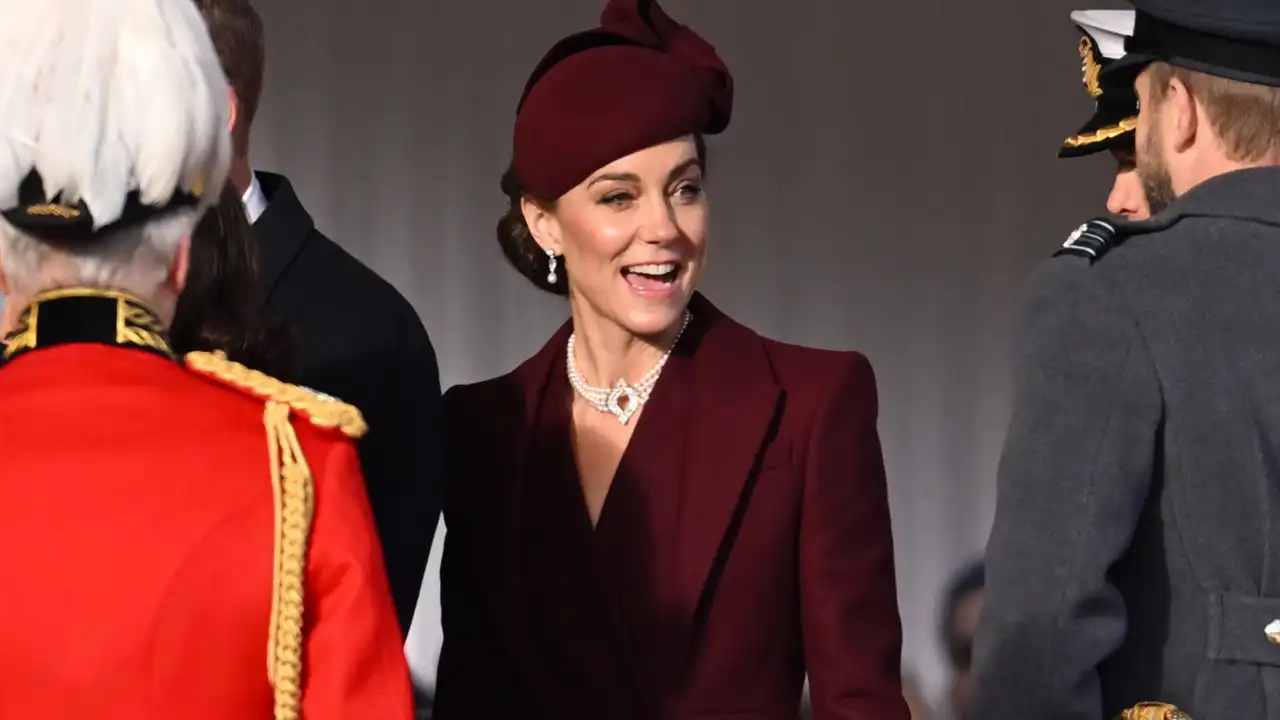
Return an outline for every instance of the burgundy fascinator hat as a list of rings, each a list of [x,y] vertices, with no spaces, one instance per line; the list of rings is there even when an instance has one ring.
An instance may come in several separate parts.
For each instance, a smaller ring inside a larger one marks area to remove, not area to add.
[[[653,0],[609,0],[601,16],[600,27],[563,38],[546,54],[529,79],[518,106],[514,134],[513,165],[530,197],[552,202],[587,178],[592,172],[631,153],[689,134],[718,134],[728,126],[732,112],[733,82],[729,71],[712,46],[693,31],[671,19]]]

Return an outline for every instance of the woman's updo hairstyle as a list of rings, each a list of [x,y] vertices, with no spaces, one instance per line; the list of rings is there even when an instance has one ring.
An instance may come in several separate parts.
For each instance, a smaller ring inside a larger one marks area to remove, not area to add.
[[[556,283],[547,283],[549,258],[532,236],[522,213],[521,200],[527,197],[552,210],[558,199],[601,167],[640,150],[691,134],[697,138],[699,156],[705,173],[706,153],[703,136],[719,133],[728,126],[732,110],[734,81],[713,47],[693,31],[669,18],[654,0],[610,0],[602,13],[600,27],[563,38],[544,56],[527,83],[517,109],[511,165],[502,177],[501,186],[510,206],[497,225],[497,238],[507,260],[537,287],[559,295],[568,295],[567,271],[561,262],[556,269]]]
[[[549,275],[549,258],[534,238],[525,219],[521,205],[526,193],[513,163],[501,177],[501,188],[509,203],[508,211],[499,219],[497,226],[497,238],[504,255],[511,265],[538,288],[563,297],[568,295],[567,273],[562,263],[557,267],[555,284],[547,282]]]

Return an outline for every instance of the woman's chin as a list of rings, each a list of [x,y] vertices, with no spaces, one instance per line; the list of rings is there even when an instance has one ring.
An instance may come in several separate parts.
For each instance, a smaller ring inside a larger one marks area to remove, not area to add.
[[[623,326],[629,333],[638,337],[661,337],[679,326],[682,321],[689,297],[683,293],[675,293],[662,302],[629,303],[629,307],[620,316]]]

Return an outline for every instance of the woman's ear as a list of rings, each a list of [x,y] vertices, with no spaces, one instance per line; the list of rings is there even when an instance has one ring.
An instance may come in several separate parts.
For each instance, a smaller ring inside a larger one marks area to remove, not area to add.
[[[561,245],[560,229],[554,214],[539,202],[528,198],[521,198],[521,209],[531,235],[541,248],[545,251],[549,250],[554,251],[557,255],[564,254]]]

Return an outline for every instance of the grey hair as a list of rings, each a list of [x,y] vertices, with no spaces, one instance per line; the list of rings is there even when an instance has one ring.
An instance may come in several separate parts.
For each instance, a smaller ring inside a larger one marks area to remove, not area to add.
[[[196,208],[182,208],[150,220],[140,225],[131,226],[92,241],[68,245],[53,245],[21,232],[0,220],[0,265],[15,294],[26,296],[54,289],[77,286],[127,291],[145,300],[153,299],[169,277],[182,240],[190,236],[202,211]]]

